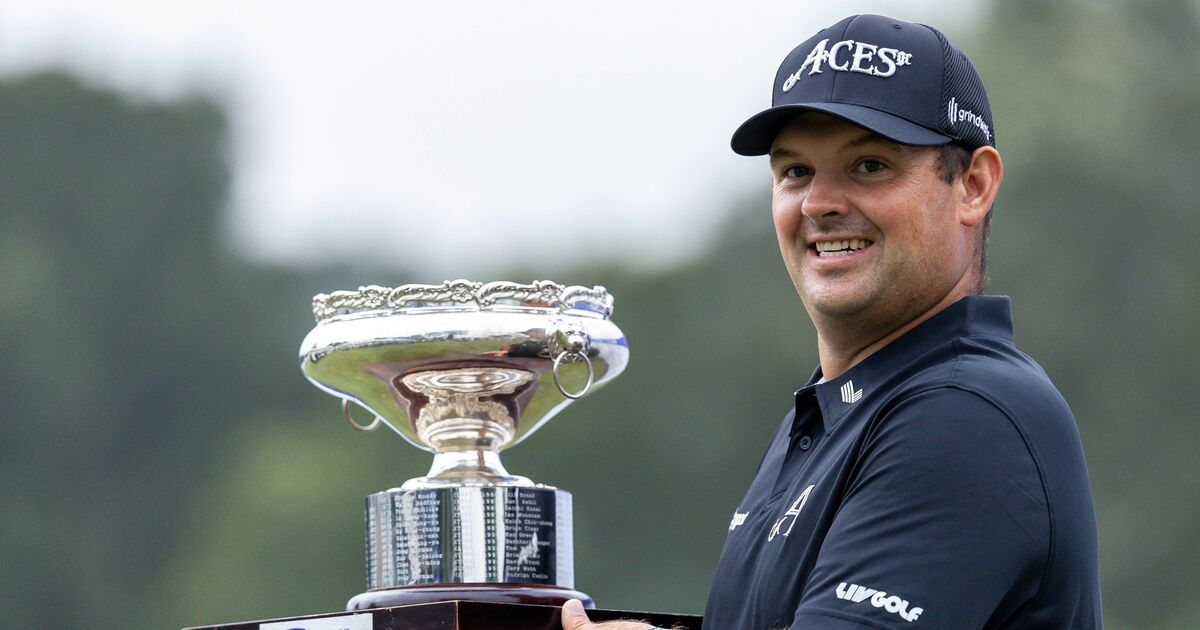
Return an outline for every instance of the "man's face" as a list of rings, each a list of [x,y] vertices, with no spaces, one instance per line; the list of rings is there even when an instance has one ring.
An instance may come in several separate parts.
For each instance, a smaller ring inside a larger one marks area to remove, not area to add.
[[[772,213],[782,256],[791,277],[814,323],[849,326],[865,334],[886,327],[885,333],[917,318],[944,299],[974,265],[973,231],[960,223],[956,212],[957,188],[939,178],[937,148],[902,146],[844,121],[815,114],[804,114],[779,132],[771,151],[773,181]]]

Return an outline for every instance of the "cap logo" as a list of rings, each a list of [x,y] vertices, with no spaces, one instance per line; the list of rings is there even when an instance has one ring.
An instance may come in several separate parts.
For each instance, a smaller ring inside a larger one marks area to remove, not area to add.
[[[807,56],[801,67],[784,81],[781,91],[789,92],[807,68],[809,75],[822,73],[822,65],[827,63],[828,67],[836,71],[854,72],[881,77],[889,77],[895,74],[898,67],[911,65],[912,55],[894,48],[882,47],[870,43],[851,40],[842,40],[830,46],[828,37],[817,43]]]
[[[990,127],[983,118],[972,111],[961,108],[954,97],[950,98],[947,108],[948,118],[951,126],[955,126],[960,122],[966,122],[979,128],[990,143],[991,139]]]

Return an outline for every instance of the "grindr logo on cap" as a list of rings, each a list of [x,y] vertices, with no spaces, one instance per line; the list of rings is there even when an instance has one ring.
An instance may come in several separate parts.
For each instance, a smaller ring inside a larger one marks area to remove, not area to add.
[[[788,92],[800,78],[803,72],[808,69],[808,75],[821,73],[823,64],[828,63],[828,67],[836,71],[854,72],[881,77],[889,77],[895,74],[898,67],[911,65],[912,55],[894,48],[882,47],[865,42],[856,42],[852,40],[843,40],[827,47],[829,38],[820,41],[807,56],[801,67],[784,81],[781,91]]]

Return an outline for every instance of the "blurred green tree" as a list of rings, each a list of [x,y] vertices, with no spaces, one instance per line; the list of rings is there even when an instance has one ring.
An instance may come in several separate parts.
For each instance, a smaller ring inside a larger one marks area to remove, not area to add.
[[[0,478],[5,479],[0,524],[0,625],[44,627],[126,627],[147,608],[146,597],[174,548],[188,496],[209,484],[227,449],[229,431],[259,405],[300,408],[288,400],[305,391],[284,368],[293,341],[268,322],[276,302],[296,300],[297,281],[284,272],[252,268],[222,248],[220,213],[228,187],[225,115],[203,98],[164,104],[134,102],[110,91],[88,88],[66,75],[49,72],[0,84],[0,270],[0,363],[6,390],[0,401]]]

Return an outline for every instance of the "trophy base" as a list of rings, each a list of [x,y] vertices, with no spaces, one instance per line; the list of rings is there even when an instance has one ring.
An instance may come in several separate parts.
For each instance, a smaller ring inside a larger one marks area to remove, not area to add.
[[[449,585],[461,585],[470,591],[503,589],[507,584],[527,588],[539,587],[549,594],[574,590],[571,494],[550,487],[468,486],[449,486],[411,490],[392,490],[371,494],[366,501],[366,535],[367,593],[399,591],[444,590]],[[443,595],[428,601],[467,599],[480,600],[476,597],[459,598]],[[482,601],[508,601],[512,599],[491,597]],[[574,596],[564,595],[561,602]]]
[[[410,586],[368,591],[351,598],[347,604],[347,611],[383,608],[457,600],[509,604],[529,604],[553,606],[560,606],[570,599],[578,599],[589,609],[594,608],[594,601],[586,594],[576,590],[546,585],[508,584],[481,584],[459,583]]]

